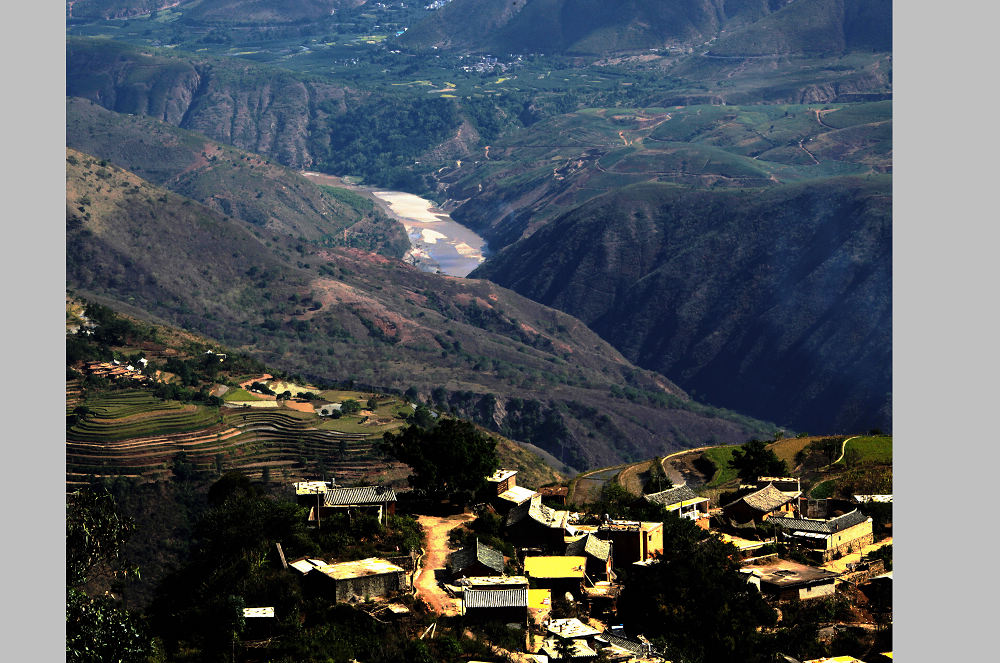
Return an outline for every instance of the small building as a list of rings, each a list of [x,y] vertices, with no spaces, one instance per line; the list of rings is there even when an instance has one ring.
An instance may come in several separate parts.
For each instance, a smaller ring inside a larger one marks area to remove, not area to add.
[[[597,651],[590,647],[585,639],[571,640],[570,660],[591,660],[597,658]],[[547,656],[549,661],[563,660],[560,656],[556,643],[558,641],[554,638],[547,638],[541,648],[541,651]]]
[[[592,533],[587,533],[573,537],[566,537],[566,544],[565,555],[570,556],[583,556],[587,559],[586,566],[586,572],[592,584],[600,580],[610,580],[612,576],[612,543],[607,540],[602,540]]]
[[[703,529],[709,530],[709,499],[697,495],[686,483],[660,492],[645,495],[644,499],[651,503],[661,505],[665,510],[681,517],[690,519]]]
[[[243,609],[243,615],[245,622],[245,629],[242,636],[244,640],[257,640],[269,637],[273,631],[275,619],[274,607],[252,607]]]
[[[564,540],[569,519],[569,511],[556,510],[542,504],[540,496],[536,495],[529,502],[512,510],[508,515],[506,521],[509,539],[516,545],[538,547],[546,551],[563,551],[565,544]]]
[[[321,525],[323,516],[329,516],[347,510],[357,511],[362,510],[375,512],[380,523],[385,523],[385,514],[394,514],[397,498],[393,489],[380,486],[360,486],[362,487],[343,488],[335,487],[327,489],[322,495],[322,505],[318,512],[314,506],[309,515],[309,522],[316,522]]]
[[[478,619],[508,623],[519,623],[523,625],[527,624],[529,600],[529,590],[526,583],[522,586],[498,588],[478,587],[467,587],[463,593],[463,614],[472,619]]]
[[[663,553],[663,522],[632,521],[608,519],[598,528],[597,537],[612,542],[615,556],[618,564],[626,564],[639,561],[647,561]]]
[[[865,546],[873,543],[873,520],[855,509],[844,515],[824,520],[815,520],[799,518],[777,517],[771,519],[772,523],[780,527],[785,541],[797,545],[822,561],[828,561],[836,556],[861,550]]]
[[[487,483],[493,486],[495,491],[493,494],[498,496],[516,486],[516,478],[517,470],[498,469],[494,474],[486,478]]]
[[[503,574],[504,566],[504,560],[501,552],[481,543],[477,539],[475,544],[457,551],[449,556],[447,562],[447,567],[453,578],[457,579],[469,576],[489,576]]]
[[[310,507],[315,507],[319,504],[322,504],[322,497],[327,491],[337,487],[334,480],[328,481],[305,481],[293,483],[293,487],[296,497],[296,503],[301,506]]]
[[[334,583],[335,601],[344,602],[353,599],[367,600],[374,597],[384,597],[405,590],[407,586],[406,573],[402,568],[384,559],[376,558],[368,558],[362,560],[315,566],[309,574],[319,574]]]
[[[794,514],[797,498],[778,490],[773,484],[768,484],[762,488],[745,495],[722,507],[724,516],[735,523],[762,522],[772,516],[785,513]]]
[[[553,596],[560,597],[567,592],[577,598],[582,597],[586,563],[586,557],[580,556],[530,556],[524,558],[524,567],[525,573],[538,587],[552,590]]]
[[[565,505],[568,497],[568,486],[549,486],[540,488],[536,491],[545,499],[560,505]]]
[[[803,600],[834,595],[835,585],[838,575],[830,571],[786,560],[779,559],[765,565],[747,566],[740,570],[749,576],[748,581],[756,586],[765,596],[778,600]]]

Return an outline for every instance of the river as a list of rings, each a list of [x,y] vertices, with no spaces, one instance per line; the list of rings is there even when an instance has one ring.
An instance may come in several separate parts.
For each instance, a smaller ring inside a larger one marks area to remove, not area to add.
[[[410,240],[411,248],[403,259],[425,272],[439,272],[452,276],[465,277],[484,261],[485,240],[472,231],[453,220],[448,214],[438,209],[433,202],[411,193],[371,189],[348,184],[338,177],[305,171],[304,175],[315,182],[369,193],[382,203],[381,207],[391,216],[402,223]]]

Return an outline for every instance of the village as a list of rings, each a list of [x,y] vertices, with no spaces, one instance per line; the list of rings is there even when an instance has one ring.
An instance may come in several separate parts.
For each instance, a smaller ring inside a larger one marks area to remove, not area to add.
[[[467,624],[501,624],[525,637],[519,652],[494,648],[506,660],[535,662],[589,660],[641,663],[683,660],[655,647],[646,634],[623,628],[618,612],[622,575],[660,564],[671,518],[682,519],[729,544],[747,584],[777,610],[845,593],[864,602],[870,622],[826,626],[829,635],[844,627],[878,632],[891,628],[892,573],[876,550],[892,540],[876,541],[872,518],[860,511],[867,502],[891,502],[892,495],[856,495],[852,500],[805,498],[798,477],[762,477],[740,487],[740,497],[718,507],[685,484],[637,497],[646,513],[659,510],[662,520],[633,520],[565,508],[566,487],[535,490],[518,484],[516,470],[500,469],[485,479],[484,502],[446,517],[419,515],[426,539],[420,555],[332,562],[310,557],[286,560],[278,544],[282,567],[299,577],[305,594],[355,606],[380,621],[402,621],[416,608],[444,617],[462,617]],[[367,514],[383,525],[396,510],[398,497],[392,488],[377,486],[342,487],[333,480],[296,481],[291,486],[296,502],[307,510],[309,525],[316,528],[342,514]],[[454,533],[480,517],[499,523],[506,552],[466,533],[465,538]],[[246,607],[247,637],[266,638],[276,613],[272,606]],[[810,659],[798,663],[891,661],[891,650],[860,659],[849,655]],[[413,636],[434,639],[436,621]]]

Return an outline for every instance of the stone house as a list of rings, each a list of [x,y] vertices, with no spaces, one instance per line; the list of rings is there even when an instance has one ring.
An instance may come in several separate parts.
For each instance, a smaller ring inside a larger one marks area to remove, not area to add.
[[[783,541],[798,546],[807,553],[822,561],[828,561],[836,556],[858,551],[874,542],[872,519],[856,509],[846,514],[825,520],[781,517],[772,518],[771,522],[781,528]]]
[[[644,499],[648,502],[661,505],[667,511],[673,513],[683,518],[687,518],[695,522],[697,526],[705,530],[709,530],[709,499],[698,496],[686,483],[660,492],[645,495]]]
[[[612,543],[615,556],[619,565],[647,561],[663,553],[663,522],[631,521],[608,519],[597,529],[597,537]]]
[[[777,560],[769,564],[746,567],[740,571],[748,575],[748,582],[758,587],[762,594],[770,598],[781,601],[798,599],[803,600],[834,595],[837,574],[823,569],[785,560]]]
[[[464,548],[451,554],[447,561],[447,567],[453,578],[457,579],[472,576],[492,576],[502,574],[504,570],[504,560],[501,552],[481,543],[477,539],[475,544]]]
[[[797,506],[797,497],[781,491],[769,483],[764,487],[747,494],[722,507],[724,517],[735,523],[762,522],[772,516],[783,514],[794,514]]]

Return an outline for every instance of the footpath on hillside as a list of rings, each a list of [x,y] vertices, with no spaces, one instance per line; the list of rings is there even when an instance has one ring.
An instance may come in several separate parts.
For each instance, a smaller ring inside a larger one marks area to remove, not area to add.
[[[424,555],[414,580],[416,595],[426,603],[433,612],[448,616],[460,615],[460,599],[452,598],[438,583],[436,571],[444,570],[449,551],[448,538],[451,531],[475,518],[475,514],[463,513],[445,517],[421,515],[417,519],[425,532]]]

